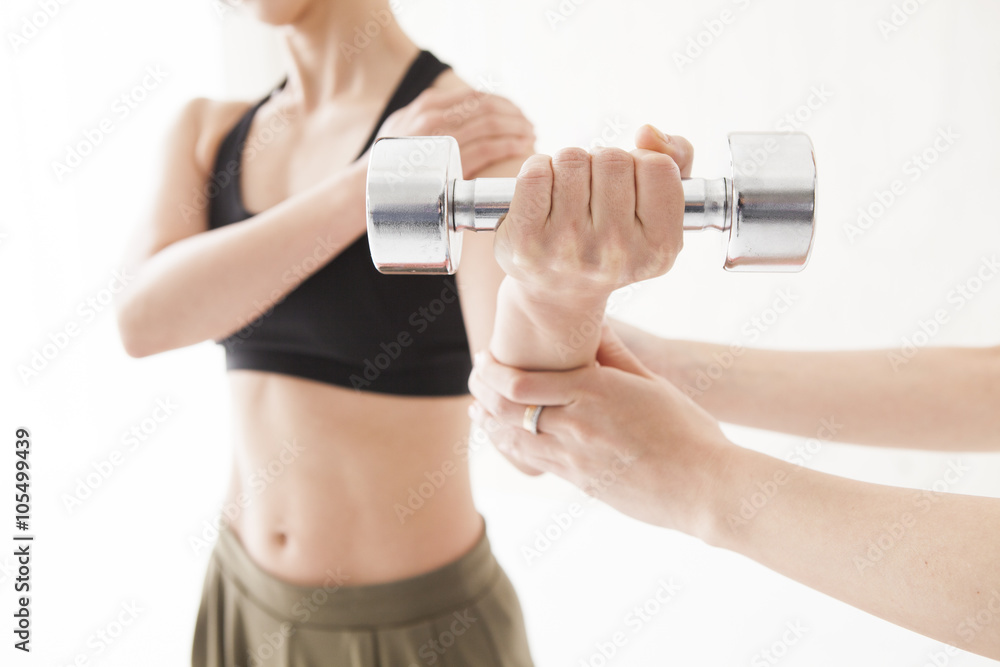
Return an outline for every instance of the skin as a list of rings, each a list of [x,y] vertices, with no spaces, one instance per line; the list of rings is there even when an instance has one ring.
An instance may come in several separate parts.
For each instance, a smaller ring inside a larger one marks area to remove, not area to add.
[[[612,290],[668,272],[682,247],[684,198],[680,179],[690,176],[694,148],[681,136],[670,137],[648,124],[636,132],[637,149],[630,153],[617,149],[599,149],[591,155],[581,149],[566,149],[551,156],[538,155],[528,159],[521,168],[510,210],[497,230],[494,255],[506,274],[499,291],[496,324],[490,346],[492,357],[517,368],[567,370],[591,364],[600,341],[599,323]],[[541,472],[519,459],[507,458],[527,475]]]
[[[563,477],[627,515],[657,526],[683,531],[711,545],[735,551],[804,584],[865,611],[932,638],[995,659],[1000,657],[1000,577],[995,536],[1000,534],[1000,499],[920,491],[861,482],[821,473],[736,446],[724,436],[715,418],[666,380],[645,366],[607,325],[595,364],[568,372],[527,372],[497,363],[490,355],[480,355],[470,383],[478,402],[469,412],[501,451],[523,465]],[[525,404],[545,405],[536,436],[519,427]]]
[[[814,438],[819,420],[835,415],[842,425],[827,439],[858,444],[935,450],[996,451],[1000,437],[1000,413],[995,409],[1000,401],[1000,347],[962,348],[925,348],[908,360],[897,350],[830,351],[789,351],[742,348],[728,368],[704,390],[703,372],[732,350],[727,346],[688,341],[664,340],[629,325],[613,321],[614,328],[643,363],[692,396],[696,402],[722,421]]]
[[[118,306],[118,324],[126,351],[136,358],[223,338],[243,328],[310,275],[302,268],[333,257],[365,232],[365,177],[367,157],[354,161],[384,105],[419,50],[392,20],[367,47],[348,60],[340,52],[341,43],[353,43],[355,27],[371,20],[373,12],[388,12],[387,0],[259,0],[243,3],[262,20],[279,28],[288,65],[288,84],[255,115],[247,146],[260,146],[252,160],[245,156],[241,177],[245,206],[258,216],[211,231],[196,196],[205,189],[220,141],[251,103],[192,100],[169,133],[158,196],[130,246],[124,265],[137,275]],[[253,499],[230,525],[255,563],[278,578],[302,585],[322,585],[334,571],[350,586],[403,579],[453,562],[475,544],[484,528],[471,499],[465,450],[468,432],[467,397],[412,397],[370,393],[275,373],[239,370],[229,372],[235,452],[225,501],[234,504],[243,492]],[[449,134],[459,139],[466,176],[513,176],[534,145],[532,126],[508,100],[476,93],[449,70],[412,104],[392,116],[381,129],[382,136]],[[486,348],[492,331],[497,289],[503,276],[493,259],[490,237],[465,238],[464,263],[457,277],[471,350]],[[407,494],[444,466],[456,470],[424,506],[401,522],[394,506],[407,503]],[[255,471],[278,459],[290,439],[302,450],[259,495],[248,483]]]
[[[621,323],[604,323],[595,355],[581,366],[544,371],[497,356],[500,345],[478,355],[469,386],[477,401],[469,410],[474,422],[517,467],[534,474],[553,472],[631,517],[698,537],[708,544],[741,553],[778,572],[875,615],[928,636],[992,658],[1000,658],[1000,582],[995,535],[1000,534],[1000,499],[927,492],[865,483],[821,473],[736,446],[720,430],[717,419],[814,438],[906,447],[996,450],[1000,426],[997,410],[999,349],[925,349],[905,364],[889,364],[889,351],[835,352],[786,352],[743,349],[709,388],[699,390],[698,379],[731,348],[700,343],[663,340]],[[522,420],[527,405],[544,405],[536,436],[523,429]],[[637,147],[664,150],[654,133],[639,133]],[[604,230],[609,244],[618,236]]]

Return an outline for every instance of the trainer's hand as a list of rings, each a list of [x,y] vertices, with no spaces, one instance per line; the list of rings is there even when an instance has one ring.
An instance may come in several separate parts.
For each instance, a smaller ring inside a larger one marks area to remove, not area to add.
[[[496,233],[495,254],[506,274],[529,288],[531,294],[555,300],[581,295],[605,297],[617,288],[668,272],[682,247],[684,199],[680,178],[690,170],[693,152],[689,143],[681,137],[668,138],[650,126],[644,126],[637,134],[637,148],[630,153],[614,148],[600,148],[592,154],[578,148],[563,149],[551,157],[536,154],[523,163],[510,209]]]
[[[564,372],[525,372],[498,363],[487,354],[479,355],[469,385],[478,402],[469,410],[474,422],[488,434],[495,446],[509,458],[526,468],[555,473],[624,513],[645,522],[704,537],[713,526],[713,483],[735,447],[727,440],[715,420],[671,384],[647,370],[606,324],[596,365]],[[527,405],[544,405],[536,436],[523,429],[520,423]]]
[[[499,162],[533,153],[535,138],[533,126],[516,105],[505,98],[469,89],[449,90],[430,88],[423,92],[410,104],[391,114],[379,129],[378,136],[452,136],[458,141],[465,179],[470,179],[486,167]]]

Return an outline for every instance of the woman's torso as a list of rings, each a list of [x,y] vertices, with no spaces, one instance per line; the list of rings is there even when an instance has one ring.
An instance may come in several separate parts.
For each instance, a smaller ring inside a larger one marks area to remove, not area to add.
[[[468,427],[466,396],[420,397],[374,393],[283,374],[241,369],[228,371],[233,403],[235,441],[233,469],[225,503],[240,510],[230,524],[255,562],[275,576],[301,584],[323,583],[335,572],[351,585],[394,580],[424,572],[454,560],[474,544],[482,528],[472,503],[465,455]],[[298,116],[281,107],[280,97],[265,103],[255,113],[246,142],[261,146],[252,160],[244,160],[240,176],[245,209],[259,213],[316,184],[356,158],[393,90]],[[218,146],[249,104],[217,106],[217,122],[205,124],[202,146]],[[464,85],[448,70],[435,83],[436,87]],[[281,133],[264,134],[276,117],[283,124]]]

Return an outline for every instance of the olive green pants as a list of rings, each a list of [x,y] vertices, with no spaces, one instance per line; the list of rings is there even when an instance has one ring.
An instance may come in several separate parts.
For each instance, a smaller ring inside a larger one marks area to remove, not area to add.
[[[250,558],[235,535],[222,529],[208,566],[193,639],[192,667],[426,667],[532,667],[520,605],[511,583],[494,558],[485,534],[472,550],[455,561],[436,570],[409,579],[373,585],[351,586],[339,572],[328,572],[328,580],[319,586],[301,586],[285,582],[262,570]]]

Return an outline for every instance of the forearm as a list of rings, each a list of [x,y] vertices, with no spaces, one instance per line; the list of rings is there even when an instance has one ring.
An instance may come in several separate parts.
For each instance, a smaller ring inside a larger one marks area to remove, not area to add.
[[[938,494],[858,482],[804,469],[749,450],[735,450],[726,471],[720,475],[713,504],[714,528],[705,541],[742,554],[786,576],[875,615],[928,636],[994,658],[1000,658],[1000,520],[1000,500],[950,494]]]
[[[353,166],[339,176],[290,199],[246,221],[195,234],[161,250],[132,271],[136,275],[119,307],[119,325],[132,341],[132,352],[150,354],[211,339],[218,340],[244,328],[356,239],[361,226],[347,221],[364,219],[364,169]]]
[[[642,360],[722,421],[815,438],[873,445],[936,449],[996,450],[1000,443],[1000,351],[996,348],[924,348],[901,364],[890,350],[819,352],[774,351],[660,339],[618,323],[615,327]]]
[[[492,356],[503,364],[529,370],[566,370],[593,363],[600,341],[601,324],[608,295],[601,292],[560,295],[538,295],[529,287],[508,277],[503,281],[499,290],[495,325],[490,347]]]

